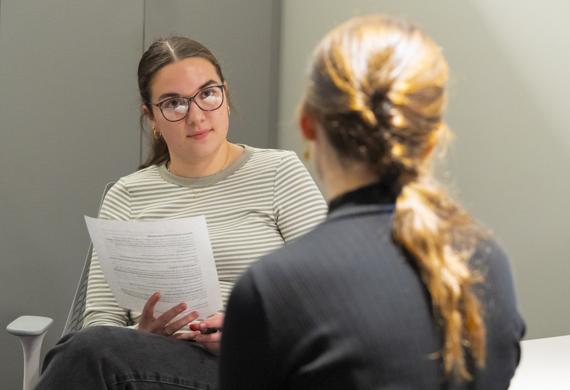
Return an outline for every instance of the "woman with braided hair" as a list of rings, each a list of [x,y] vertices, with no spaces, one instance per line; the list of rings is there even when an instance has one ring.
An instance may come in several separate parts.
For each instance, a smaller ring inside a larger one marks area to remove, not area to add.
[[[317,46],[300,112],[300,125],[304,138],[311,143],[315,167],[330,207],[327,219],[313,231],[261,260],[247,271],[234,287],[228,306],[222,343],[221,388],[226,389],[506,389],[519,361],[524,322],[518,312],[508,260],[490,234],[444,192],[431,175],[431,163],[434,151],[447,137],[448,130],[443,120],[448,67],[439,47],[418,28],[397,19],[376,15],[354,18],[331,31]]]

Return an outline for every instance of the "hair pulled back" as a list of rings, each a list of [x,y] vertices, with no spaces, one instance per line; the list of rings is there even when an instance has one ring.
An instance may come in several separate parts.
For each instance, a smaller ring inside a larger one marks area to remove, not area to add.
[[[423,282],[429,292],[436,317],[442,327],[444,339],[442,357],[446,374],[464,380],[471,379],[465,355],[469,353],[479,367],[485,366],[485,328],[479,300],[474,292],[474,285],[480,281],[480,276],[470,269],[468,262],[483,234],[470,215],[451,199],[431,175],[432,152],[448,131],[442,117],[446,103],[446,90],[448,67],[439,47],[417,27],[383,15],[373,15],[352,19],[333,30],[322,40],[315,51],[308,85],[301,109],[320,122],[329,141],[342,161],[365,163],[397,196],[392,232],[394,239],[415,261]]]
[[[138,68],[138,83],[140,96],[143,104],[147,109],[148,115],[152,118],[151,84],[153,79],[157,72],[165,66],[187,58],[192,58],[196,57],[205,59],[213,65],[222,83],[226,82],[225,81],[219,62],[212,52],[206,47],[200,43],[187,37],[177,36],[173,36],[168,38],[159,39],[152,43],[142,56]],[[169,155],[167,145],[163,138],[154,136],[152,140],[151,152],[147,160],[139,166],[139,169],[145,168],[152,165],[159,164],[169,161]],[[143,117],[141,117],[141,129],[142,127]]]

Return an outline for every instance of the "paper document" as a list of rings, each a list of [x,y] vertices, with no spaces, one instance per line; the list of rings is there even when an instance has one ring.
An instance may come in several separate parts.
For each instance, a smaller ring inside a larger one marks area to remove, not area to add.
[[[141,312],[148,298],[156,291],[160,292],[161,297],[155,308],[156,316],[179,303],[186,302],[188,309],[184,314],[194,311],[198,312],[201,318],[205,318],[222,309],[222,303],[218,279],[205,217],[198,217],[170,220],[146,221],[124,221],[93,218],[85,216],[86,224],[106,279],[119,305],[125,308]]]

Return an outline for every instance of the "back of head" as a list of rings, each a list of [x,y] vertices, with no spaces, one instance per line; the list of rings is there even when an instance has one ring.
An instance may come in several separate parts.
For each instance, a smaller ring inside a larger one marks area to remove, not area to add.
[[[422,280],[430,294],[438,321],[443,325],[444,339],[442,354],[446,374],[459,379],[470,379],[465,357],[465,346],[479,366],[483,366],[485,359],[485,330],[479,302],[471,287],[481,279],[469,267],[468,262],[482,233],[469,215],[450,199],[432,178],[430,164],[434,149],[448,131],[442,117],[446,103],[447,64],[438,45],[418,28],[400,20],[381,15],[372,15],[352,19],[333,30],[323,38],[315,51],[308,85],[301,108],[303,112],[317,119],[321,125],[328,140],[343,164],[364,163],[387,188],[392,188],[397,197],[393,228],[393,239],[415,260]]]
[[[329,140],[341,158],[367,163],[380,177],[388,170],[399,170],[401,180],[412,180],[428,168],[426,159],[446,128],[441,120],[446,100],[447,65],[438,46],[417,28],[399,20],[380,15],[374,15],[353,19],[330,32],[317,47],[303,109],[317,116],[325,128]]]

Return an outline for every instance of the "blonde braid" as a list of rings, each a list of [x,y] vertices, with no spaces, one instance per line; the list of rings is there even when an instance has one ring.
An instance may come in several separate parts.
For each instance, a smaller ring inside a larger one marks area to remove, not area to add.
[[[473,286],[481,280],[481,276],[470,270],[468,262],[473,253],[476,241],[483,236],[476,228],[470,216],[450,199],[433,181],[423,178],[406,185],[397,200],[393,229],[394,239],[413,256],[419,268],[421,277],[430,294],[435,311],[440,316],[444,334],[443,359],[445,372],[467,380],[471,378],[466,366],[464,348],[469,346],[478,366],[483,366],[485,359],[485,330],[480,311],[480,304],[473,292]]]
[[[485,234],[466,211],[452,201],[431,177],[430,158],[435,147],[448,134],[442,116],[446,101],[447,65],[439,47],[417,28],[404,22],[379,15],[353,19],[332,31],[322,40],[315,53],[310,83],[305,95],[303,110],[315,116],[323,125],[327,137],[337,154],[348,163],[355,161],[367,163],[372,172],[398,195],[392,230],[394,241],[410,254],[418,266],[420,276],[430,295],[436,319],[443,329],[442,356],[445,374],[468,381],[471,377],[466,362],[466,352],[470,353],[479,368],[485,365],[485,329],[480,302],[474,292],[474,286],[483,278],[470,268],[469,261],[479,241]]]

